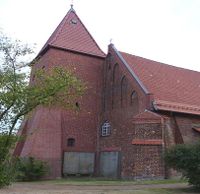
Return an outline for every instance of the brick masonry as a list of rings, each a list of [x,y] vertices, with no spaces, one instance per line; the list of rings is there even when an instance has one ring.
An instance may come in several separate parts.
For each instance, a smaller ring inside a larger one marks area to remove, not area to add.
[[[87,86],[87,90],[83,97],[74,102],[79,104],[80,112],[71,111],[67,111],[60,108],[56,109],[55,108],[47,109],[40,107],[34,112],[29,120],[25,130],[27,131],[27,137],[25,142],[21,143],[21,151],[18,144],[18,153],[23,157],[29,155],[45,160],[49,163],[51,171],[48,178],[62,177],[62,168],[64,152],[78,151],[79,152],[96,152],[96,139],[99,122],[99,115],[101,104],[101,97],[102,83],[101,79],[102,73],[102,67],[103,59],[98,57],[94,57],[86,55],[82,55],[77,53],[69,52],[52,48],[47,51],[34,67],[35,68],[42,68],[43,66],[47,69],[56,66],[63,66],[72,70]],[[75,139],[75,147],[67,147],[67,141],[70,137]],[[32,72],[32,80],[34,75],[34,68]]]
[[[14,154],[22,157],[31,156],[47,161],[50,166],[50,172],[47,178],[56,178],[62,176],[63,160],[64,152],[88,152],[95,153],[96,157],[95,164],[95,175],[98,176],[100,172],[100,164],[99,160],[101,152],[119,152],[119,177],[128,179],[139,178],[143,179],[150,178],[163,178],[174,174],[169,171],[167,171],[162,157],[164,150],[173,145],[183,143],[191,143],[199,140],[200,132],[193,130],[194,126],[200,126],[200,116],[196,116],[182,113],[175,113],[160,111],[155,111],[152,105],[152,94],[144,92],[137,80],[132,75],[111,46],[109,46],[108,54],[106,58],[81,53],[52,47],[47,48],[40,59],[33,67],[31,77],[31,83],[34,83],[34,69],[41,68],[49,69],[56,66],[61,66],[66,67],[73,71],[86,85],[87,89],[83,97],[74,101],[74,104],[78,103],[80,111],[76,112],[54,107],[49,108],[39,107],[28,117],[22,129],[18,134],[26,135],[25,141],[19,142],[16,147]],[[105,122],[109,122],[111,133],[107,136],[101,136],[101,127]],[[72,147],[68,145],[68,139],[74,139],[75,141]]]
[[[114,52],[110,49],[105,63],[104,64],[104,98],[105,108],[102,115],[102,123],[106,120],[110,122],[111,126],[111,135],[106,137],[100,137],[100,151],[113,150],[121,152],[121,172],[120,174],[121,178],[153,178],[157,177],[162,178],[164,177],[164,167],[162,159],[163,147],[162,126],[160,117],[158,118],[153,115],[149,115],[142,118],[133,118],[141,112],[144,112],[147,107],[150,106],[148,103],[149,98],[146,96],[137,83],[127,70],[120,60],[116,57]],[[126,86],[122,97],[121,92],[123,89],[122,79],[126,78]],[[130,97],[134,90],[135,94],[133,99]],[[114,96],[112,93],[114,89]]]

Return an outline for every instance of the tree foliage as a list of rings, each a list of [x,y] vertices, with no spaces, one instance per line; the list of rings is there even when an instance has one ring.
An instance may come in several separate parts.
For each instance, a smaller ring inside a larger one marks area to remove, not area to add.
[[[60,106],[63,108],[73,108],[75,104],[75,99],[80,97],[83,93],[85,88],[84,84],[74,75],[74,73],[63,67],[48,68],[40,68],[34,63],[27,63],[27,56],[31,55],[33,51],[28,45],[22,44],[19,40],[13,41],[0,33],[0,145],[0,167],[3,166],[8,158],[9,150],[15,141],[16,137],[12,135],[15,134],[20,125],[20,122],[37,107],[40,106],[55,107]],[[29,74],[28,67],[32,65],[34,81],[29,83]]]
[[[167,150],[165,154],[165,160],[169,167],[171,167],[178,171],[182,173],[184,177],[188,179],[189,183],[195,186],[200,188],[200,142],[196,144],[188,144],[190,145],[185,144],[177,145]]]

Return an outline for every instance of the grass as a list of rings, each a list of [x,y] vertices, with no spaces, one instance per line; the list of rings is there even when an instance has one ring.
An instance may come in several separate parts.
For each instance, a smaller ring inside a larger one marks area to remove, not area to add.
[[[183,183],[187,183],[187,181],[182,179],[174,179],[156,180],[124,180],[114,179],[96,178],[88,178],[80,177],[82,178],[75,177],[77,178],[67,178],[63,179],[49,180],[43,182],[55,184],[75,185],[91,185],[95,186],[106,185],[143,185],[160,184],[168,184]]]
[[[75,194],[73,193],[82,194],[139,194],[199,194],[200,192],[191,187],[186,187],[185,184],[180,184],[176,187],[168,186],[162,186],[165,184],[170,184],[187,183],[187,181],[180,179],[156,180],[135,181],[133,180],[117,180],[101,178],[74,177],[76,178],[70,178],[53,180],[43,181],[37,181],[24,184],[25,183],[19,183],[19,185],[23,185],[23,187],[19,187],[19,189],[22,188],[26,190],[31,188],[32,193],[43,194],[47,194],[51,191],[52,194],[62,194],[66,192],[70,194]],[[24,193],[19,190],[18,194]],[[113,187],[115,186],[123,186],[121,187]],[[32,191],[33,187],[36,189]],[[37,184],[36,188],[34,185]],[[31,183],[33,185],[30,187]],[[15,186],[17,187],[17,183]],[[92,188],[89,186],[93,186]]]

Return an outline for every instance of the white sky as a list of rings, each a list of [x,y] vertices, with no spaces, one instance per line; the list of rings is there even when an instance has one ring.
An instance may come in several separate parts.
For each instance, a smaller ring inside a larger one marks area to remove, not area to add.
[[[146,58],[194,70],[200,71],[200,0],[112,0],[74,0],[74,8],[80,18],[104,52],[107,52],[107,46],[112,38],[115,47],[119,50]],[[19,39],[26,43],[37,43],[36,52],[38,52],[70,8],[71,0],[0,0],[0,28],[11,37]]]

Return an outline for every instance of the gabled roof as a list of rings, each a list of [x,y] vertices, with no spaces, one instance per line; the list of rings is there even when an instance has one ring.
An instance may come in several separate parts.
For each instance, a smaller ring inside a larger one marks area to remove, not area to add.
[[[151,60],[129,54],[123,52],[119,52],[123,58],[142,83],[153,96],[154,100],[154,107],[158,110],[166,110],[170,111],[186,113],[195,114],[200,114],[200,72],[190,70],[169,65]]]
[[[42,54],[49,46],[55,47],[68,50],[82,53],[96,56],[101,57],[105,57],[104,53],[99,47],[86,28],[77,15],[73,8],[72,7],[52,34],[41,50],[38,55]]]
[[[138,114],[133,117],[134,120],[141,119],[149,119],[149,120],[154,119],[157,120],[155,119],[160,120],[162,119],[160,118],[164,118],[162,116],[154,112],[147,110],[145,110],[145,111]]]
[[[134,123],[161,123],[161,121],[163,117],[160,115],[154,112],[147,110],[145,110],[145,111],[138,114],[133,117],[132,119]]]

